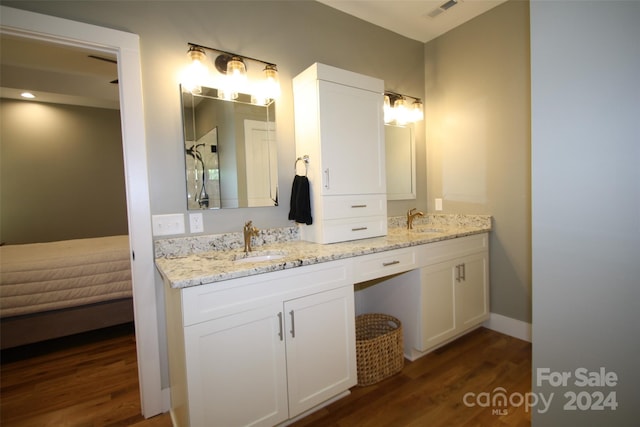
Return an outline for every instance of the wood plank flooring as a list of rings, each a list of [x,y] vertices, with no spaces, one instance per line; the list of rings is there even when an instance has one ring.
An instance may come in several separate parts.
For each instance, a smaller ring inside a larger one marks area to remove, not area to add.
[[[497,387],[503,387],[507,394],[530,391],[531,344],[482,328],[414,362],[407,362],[402,372],[375,385],[353,388],[351,395],[296,422],[295,427],[360,426],[530,426],[530,414],[521,407],[496,408],[464,405],[464,393],[490,393]],[[112,328],[97,338],[90,335],[21,348],[16,351],[3,351],[0,375],[0,425],[5,426],[117,426],[160,427],[171,426],[170,415],[164,414],[145,420],[140,414],[135,339],[131,328]],[[498,415],[494,409],[503,410]]]
[[[515,392],[523,394],[531,390],[531,344],[484,328],[481,328],[413,362],[406,362],[402,372],[371,386],[353,388],[351,395],[298,421],[292,426],[299,427],[357,426],[430,427],[445,426],[450,427],[485,426],[530,426],[530,412],[523,407],[496,407],[466,406],[463,399],[466,393],[476,393],[473,397],[467,397],[468,402],[475,404],[477,393],[490,393],[498,387],[505,388],[507,396]],[[492,409],[501,410],[500,415]]]
[[[135,425],[154,426],[172,426],[168,414],[158,419],[145,420],[141,414],[139,394],[135,340],[132,324],[102,330],[98,334],[90,333],[2,351],[0,374],[0,424],[6,427],[39,426],[124,426]]]

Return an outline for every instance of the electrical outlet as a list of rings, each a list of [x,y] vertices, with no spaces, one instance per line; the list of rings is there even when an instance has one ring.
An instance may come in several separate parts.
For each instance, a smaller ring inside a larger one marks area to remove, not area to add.
[[[203,217],[202,213],[190,213],[189,216],[190,232],[193,233],[201,233],[204,231],[203,222]]]
[[[435,210],[438,211],[442,211],[443,209],[443,200],[440,198],[436,198],[435,201]]]
[[[152,215],[152,227],[154,236],[184,234],[185,232],[184,214],[167,214],[165,215]]]

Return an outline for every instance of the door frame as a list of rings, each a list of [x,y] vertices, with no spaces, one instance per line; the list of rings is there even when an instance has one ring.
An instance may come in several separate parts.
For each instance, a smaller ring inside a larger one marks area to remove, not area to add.
[[[151,224],[143,102],[139,42],[139,35],[31,12],[0,6],[0,32],[7,34],[64,45],[103,51],[117,56],[122,134],[131,262],[136,343],[142,415],[147,418],[165,411],[161,382],[158,322],[156,302],[153,242]]]

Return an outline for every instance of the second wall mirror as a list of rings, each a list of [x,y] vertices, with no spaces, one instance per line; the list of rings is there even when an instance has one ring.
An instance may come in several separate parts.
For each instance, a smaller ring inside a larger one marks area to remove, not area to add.
[[[415,149],[415,139],[413,125],[400,126],[385,124],[386,165],[387,189],[387,200],[405,200],[416,199],[416,172]]]
[[[277,144],[275,136],[275,101],[265,105],[257,105],[251,102],[251,95],[241,94],[233,101],[219,99],[218,89],[203,87],[199,88],[200,93],[192,93],[181,86],[187,195],[187,206],[189,210],[278,206],[278,183]]]

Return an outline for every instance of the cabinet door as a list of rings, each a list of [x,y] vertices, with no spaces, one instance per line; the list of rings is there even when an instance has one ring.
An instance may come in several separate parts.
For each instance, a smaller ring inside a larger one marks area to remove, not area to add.
[[[187,378],[190,413],[190,426],[272,426],[288,418],[286,380],[286,364],[282,304],[273,304],[266,307],[201,323],[185,328]]]
[[[489,317],[488,263],[488,258],[486,253],[481,253],[463,258],[457,265],[457,272],[459,279],[456,284],[456,302],[458,326],[460,330],[465,330],[477,325]]]
[[[421,269],[421,302],[422,310],[421,314],[420,335],[417,341],[419,351],[425,351],[441,343],[456,334],[456,310],[455,303],[456,299],[455,292],[455,264],[451,262],[444,262],[430,266]]]
[[[320,132],[322,156],[322,195],[359,194],[386,194],[385,154],[383,115],[383,97],[379,93],[325,81],[319,81]]]
[[[293,417],[345,391],[357,382],[355,346],[355,322],[353,289],[349,286],[289,301],[285,305],[287,343],[286,348],[288,371],[289,408],[290,416]]]

